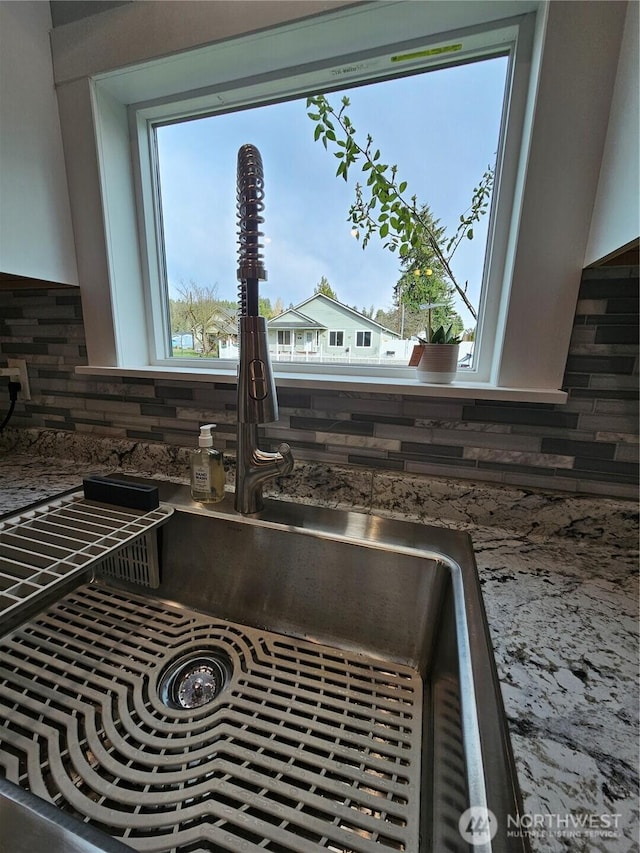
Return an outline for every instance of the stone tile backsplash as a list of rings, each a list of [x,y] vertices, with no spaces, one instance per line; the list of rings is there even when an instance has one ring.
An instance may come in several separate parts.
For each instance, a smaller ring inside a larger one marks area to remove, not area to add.
[[[556,405],[333,391],[279,389],[280,421],[265,428],[264,447],[288,440],[298,460],[329,466],[355,466],[375,471],[500,483],[512,486],[624,497],[636,497],[638,478],[638,267],[605,267],[584,271],[564,380],[568,403]],[[54,430],[124,440],[128,447],[138,442],[166,444],[177,448],[194,446],[199,423],[216,421],[220,446],[233,453],[235,445],[235,389],[232,385],[168,379],[100,377],[75,374],[75,366],[87,364],[80,294],[74,289],[0,290],[0,366],[11,356],[28,360],[32,400],[17,405],[10,427],[19,429]],[[9,451],[8,438],[0,439],[0,454]],[[0,392],[0,416],[5,410],[5,398]]]

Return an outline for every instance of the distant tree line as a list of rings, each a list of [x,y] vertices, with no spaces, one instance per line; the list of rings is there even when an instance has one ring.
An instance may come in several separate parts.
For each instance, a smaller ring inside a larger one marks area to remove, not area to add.
[[[347,306],[407,339],[424,332],[427,314],[424,305],[437,305],[432,311],[432,325],[453,325],[453,332],[472,340],[473,330],[464,331],[462,319],[455,309],[455,292],[429,242],[425,240],[412,249],[401,261],[401,275],[393,289],[391,306],[387,309],[353,305]],[[176,287],[177,297],[169,300],[172,335],[190,333],[193,337],[195,353],[207,357],[218,357],[220,340],[235,336],[237,329],[237,302],[219,298],[217,284],[206,287],[191,280]],[[278,296],[272,304],[269,298],[259,297],[259,313],[268,320],[278,316],[286,310],[282,299]],[[313,295],[322,294],[340,303],[338,293],[323,275],[313,291]],[[439,226],[426,205],[421,214],[428,218],[434,231],[439,232]]]

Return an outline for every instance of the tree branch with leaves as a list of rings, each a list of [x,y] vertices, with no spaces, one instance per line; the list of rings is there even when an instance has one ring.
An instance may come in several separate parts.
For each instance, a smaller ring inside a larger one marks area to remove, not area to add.
[[[348,180],[349,169],[357,163],[366,179],[366,184],[355,183],[355,202],[349,207],[349,218],[364,249],[374,233],[383,241],[383,246],[405,258],[422,244],[428,245],[473,318],[477,320],[477,312],[467,296],[468,282],[461,286],[451,267],[451,259],[464,238],[473,239],[473,226],[487,212],[494,180],[494,170],[489,166],[474,190],[470,207],[461,215],[456,231],[446,243],[443,234],[436,234],[423,214],[424,206],[419,206],[415,195],[407,196],[408,182],[399,180],[397,166],[384,163],[379,149],[375,148],[372,136],[366,135],[366,141],[358,141],[355,128],[346,111],[350,104],[349,98],[344,96],[337,111],[323,94],[307,98],[307,115],[315,124],[314,139],[323,143],[325,149],[334,148],[333,154],[339,161],[335,176]]]

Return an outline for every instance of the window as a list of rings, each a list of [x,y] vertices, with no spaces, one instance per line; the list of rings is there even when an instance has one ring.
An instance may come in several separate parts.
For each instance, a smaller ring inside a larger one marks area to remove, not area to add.
[[[162,310],[157,322],[170,321],[172,335],[189,333],[192,313],[184,310],[186,305],[198,307],[203,282],[212,277],[219,283],[204,294],[206,315],[212,298],[226,311],[234,310],[237,231],[234,174],[238,149],[245,139],[256,139],[265,167],[264,256],[270,279],[261,285],[262,311],[269,319],[273,305],[305,304],[319,282],[328,282],[336,300],[381,323],[408,343],[388,358],[383,352],[381,365],[406,368],[411,341],[424,334],[427,313],[416,308],[423,302],[437,303],[434,321],[478,339],[477,319],[486,299],[482,287],[491,218],[487,198],[486,213],[468,232],[474,239],[457,240],[450,265],[457,282],[466,283],[461,297],[426,241],[403,263],[375,235],[364,249],[346,219],[356,181],[364,182],[367,174],[351,174],[348,186],[334,176],[335,158],[315,140],[305,97],[274,103],[256,103],[239,110],[217,110],[210,115],[177,121],[153,120],[145,127],[157,162],[156,207],[161,210],[156,231],[157,257],[164,260],[158,274],[169,297],[169,308]],[[421,207],[428,206],[440,229],[453,238],[462,213],[468,209],[474,189],[488,170],[494,173],[501,146],[501,127],[509,62],[509,52],[494,46],[478,59],[455,62],[464,44],[455,40],[441,49],[447,64],[434,64],[430,50],[393,54],[389,61],[401,67],[408,60],[412,74],[363,81],[357,88],[341,89],[328,97],[336,110],[345,96],[352,102],[347,112],[362,129],[361,145],[368,134],[398,162],[400,179],[408,181],[407,200],[415,193]],[[371,334],[357,333],[355,347],[371,347]],[[413,308],[400,303],[420,287],[423,297],[413,297]],[[174,348],[157,356],[183,358],[184,350]],[[425,53],[425,66],[410,58]],[[342,347],[333,334],[328,346]],[[322,363],[324,352],[317,350],[315,360]],[[407,115],[411,115],[411,132],[407,132]],[[308,364],[307,353],[298,356]]]
[[[278,345],[287,346],[291,345],[291,330],[278,330],[277,335],[277,339]]]
[[[585,132],[578,94],[588,84],[596,87],[603,65],[588,64],[588,48],[601,26],[587,4],[551,4],[530,0],[467,4],[432,4],[400,3],[359,4],[295,20],[300,11],[270,3],[261,22],[242,21],[243,10],[220,29],[197,3],[187,11],[204,22],[202,29],[187,28],[181,42],[169,31],[161,50],[155,44],[142,56],[144,26],[137,20],[135,36],[119,52],[95,20],[88,23],[102,50],[78,52],[60,34],[53,33],[54,64],[74,220],[81,224],[75,237],[83,289],[89,370],[162,372],[174,369],[171,332],[163,245],[156,240],[164,216],[152,189],[158,168],[154,130],[196,117],[246,113],[257,104],[281,105],[311,92],[355,88],[367,82],[415,75],[429,64],[478,63],[505,56],[507,65],[502,131],[497,157],[497,184],[494,192],[474,366],[463,375],[470,394],[557,402],[574,310],[573,279],[578,282],[588,221],[568,215],[567,202],[577,192],[588,194],[597,178],[596,163],[602,136]],[[412,370],[376,368],[376,388],[402,386],[413,377]],[[364,388],[366,367],[336,366],[343,385]],[[286,365],[281,382],[311,381],[315,364]],[[235,366],[223,361],[205,369],[226,383],[235,381]],[[589,119],[606,128],[606,92],[602,90]],[[184,359],[175,375],[199,377],[203,361]],[[541,328],[546,330],[543,358],[528,357],[539,342]],[[601,62],[615,68],[611,33]],[[207,232],[212,246],[220,241],[218,222]],[[212,267],[208,284],[227,287]],[[454,58],[441,50],[460,43]],[[369,307],[366,298],[357,302],[357,311]],[[330,382],[325,371],[316,371],[321,382]],[[403,158],[389,150],[391,163]],[[426,387],[414,393],[441,393]],[[158,3],[159,17],[169,13]],[[569,44],[558,34],[570,32]],[[268,193],[275,183],[269,174]]]
[[[344,331],[329,331],[329,347],[344,347]]]

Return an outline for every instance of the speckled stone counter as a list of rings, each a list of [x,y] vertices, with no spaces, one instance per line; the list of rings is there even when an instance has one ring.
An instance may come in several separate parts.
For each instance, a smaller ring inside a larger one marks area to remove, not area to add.
[[[389,473],[298,464],[292,476],[272,487],[271,495],[437,524],[470,532],[473,540],[525,807],[528,833],[534,851],[612,851],[622,853],[638,852],[638,605],[637,507],[633,502],[575,497],[415,477],[400,479]],[[15,453],[0,455],[0,513],[16,510],[34,501],[81,484],[83,474],[128,471],[186,481],[186,457],[175,448],[138,450],[96,442],[92,448],[40,455]]]

